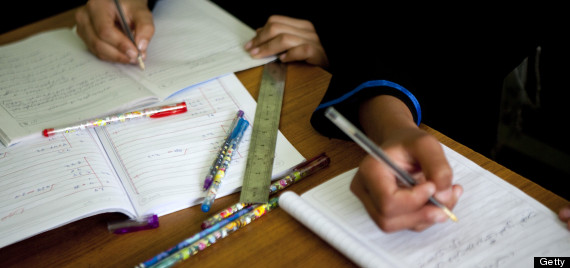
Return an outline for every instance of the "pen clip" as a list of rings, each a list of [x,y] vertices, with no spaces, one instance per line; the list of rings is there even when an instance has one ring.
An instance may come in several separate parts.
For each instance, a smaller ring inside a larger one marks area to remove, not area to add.
[[[161,108],[165,110],[153,114],[148,117],[152,118],[159,118],[168,116],[181,113],[187,112],[187,106],[185,102],[183,102],[170,106],[165,106]]]

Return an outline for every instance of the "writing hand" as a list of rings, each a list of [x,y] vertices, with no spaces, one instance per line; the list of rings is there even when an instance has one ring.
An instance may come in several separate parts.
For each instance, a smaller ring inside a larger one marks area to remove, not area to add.
[[[436,223],[448,221],[448,216],[438,207],[428,202],[429,197],[432,196],[450,209],[455,205],[462,192],[461,185],[451,185],[452,172],[440,146],[432,136],[426,134],[417,140],[419,146],[414,148],[407,148],[403,145],[384,147],[385,153],[398,165],[410,173],[419,184],[411,188],[402,187],[388,166],[369,156],[361,162],[359,169],[352,182],[351,189],[355,195],[359,198],[372,218],[381,229],[386,232],[392,232],[407,229],[418,231],[426,229]]]
[[[362,103],[359,112],[359,119],[363,128],[371,139],[382,147],[387,156],[398,166],[409,173],[418,183],[410,188],[402,187],[392,171],[384,162],[380,162],[368,155],[362,162],[351,184],[351,191],[359,198],[374,221],[384,232],[393,232],[406,229],[421,231],[436,223],[448,220],[448,216],[444,213],[442,209],[428,202],[429,196],[433,197],[451,210],[464,190],[458,185],[452,185],[452,170],[437,139],[418,127],[413,120],[412,114],[404,103],[394,97],[387,95],[381,95]]]
[[[280,54],[279,57],[282,62],[302,61],[319,66],[324,67],[328,67],[328,59],[322,46],[313,24],[309,21],[278,15],[272,15],[262,28],[257,29],[257,35],[245,45],[245,49],[249,52],[252,57],[259,58]]]
[[[113,0],[89,0],[86,4],[77,11],[75,15],[77,26],[77,33],[85,43],[89,50],[100,59],[112,62],[129,63],[136,64],[138,53],[137,49],[122,29],[118,12]],[[148,8],[146,0],[121,0],[120,3],[123,9],[127,22],[132,28],[135,41],[144,58],[146,57],[146,49],[154,33],[154,25],[151,11]]]

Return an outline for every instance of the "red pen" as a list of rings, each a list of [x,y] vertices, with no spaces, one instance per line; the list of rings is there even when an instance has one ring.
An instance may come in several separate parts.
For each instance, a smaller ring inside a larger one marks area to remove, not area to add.
[[[175,104],[156,107],[148,108],[141,111],[134,111],[116,115],[108,116],[104,118],[91,120],[74,126],[59,128],[50,128],[43,130],[43,136],[48,137],[60,133],[68,133],[93,127],[105,126],[105,125],[117,122],[124,122],[144,117],[157,118],[164,117],[176,114],[187,112],[187,106],[185,102],[181,102]]]

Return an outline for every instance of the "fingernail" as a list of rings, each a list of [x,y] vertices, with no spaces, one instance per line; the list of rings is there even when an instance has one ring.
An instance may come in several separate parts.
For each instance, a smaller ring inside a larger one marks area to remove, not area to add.
[[[461,188],[457,188],[454,192],[454,193],[456,197],[457,198],[461,197],[461,196],[463,193],[463,189]]]
[[[250,41],[246,43],[244,47],[247,51],[248,50],[250,49],[252,45],[252,41]]]
[[[138,56],[138,52],[133,50],[127,50],[126,55],[127,53],[127,55],[131,60],[135,59],[135,61]]]
[[[446,190],[435,193],[434,197],[438,200],[443,201],[449,200],[452,196],[453,193],[452,192],[451,187],[450,189],[446,189]]]
[[[259,52],[259,48],[255,48],[251,50],[250,53],[252,55],[257,55]]]
[[[149,42],[145,39],[143,39],[139,42],[138,46],[139,50],[143,51],[147,49],[148,43]]]
[[[448,217],[447,215],[442,212],[440,214],[439,212],[437,213],[433,216],[434,221],[440,223],[447,221]]]

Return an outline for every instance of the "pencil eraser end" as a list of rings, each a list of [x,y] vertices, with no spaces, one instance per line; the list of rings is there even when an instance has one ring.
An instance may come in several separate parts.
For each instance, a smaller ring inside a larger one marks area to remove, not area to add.
[[[50,129],[44,129],[43,132],[42,132],[45,137],[48,137],[55,134],[52,132],[55,130],[52,128],[48,128]]]
[[[142,218],[143,219],[138,219],[109,223],[108,226],[109,231],[116,234],[122,234],[134,232],[143,230],[154,229],[159,227],[158,215],[153,214]]]

